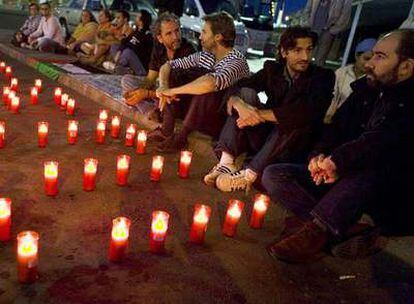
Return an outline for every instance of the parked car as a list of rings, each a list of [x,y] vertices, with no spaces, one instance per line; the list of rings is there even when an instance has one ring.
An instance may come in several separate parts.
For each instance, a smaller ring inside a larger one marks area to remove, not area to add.
[[[202,17],[207,14],[220,11],[225,11],[232,15],[235,21],[236,35],[235,48],[246,55],[249,44],[249,39],[247,31],[243,23],[240,19],[236,9],[230,0],[185,0],[184,7],[184,11],[182,17],[180,18],[182,30],[182,35],[197,47],[199,46],[199,38],[202,27]]]
[[[112,11],[116,11],[121,9],[125,10],[129,12],[131,16],[131,22],[133,23],[136,15],[139,10],[144,9],[148,11],[152,16],[154,21],[157,17],[157,13],[152,5],[148,1],[144,0],[71,0],[66,4],[58,6],[55,10],[56,15],[61,19],[62,18],[65,20],[68,26],[71,31],[79,24],[82,10],[87,9],[91,11],[97,18],[99,11],[103,8],[108,9]]]

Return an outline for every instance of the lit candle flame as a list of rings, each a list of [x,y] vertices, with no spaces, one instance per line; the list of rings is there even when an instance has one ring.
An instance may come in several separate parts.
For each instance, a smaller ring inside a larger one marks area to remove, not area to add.
[[[35,82],[35,86],[37,87],[41,87],[42,85],[42,80],[40,79],[36,79]]]
[[[33,96],[37,96],[38,94],[38,89],[35,87],[34,86],[31,90],[31,95]]]
[[[14,96],[13,96],[11,100],[11,104],[14,106],[18,106],[20,103],[20,98],[16,96]],[[14,93],[12,94],[14,95]]]
[[[3,135],[4,135],[5,131],[5,123],[4,122],[0,122],[0,134]]]
[[[37,254],[38,250],[38,244],[37,246],[38,237],[34,235],[34,234],[30,232],[25,232],[22,236],[18,235],[18,254],[21,256],[32,256]]]
[[[164,160],[162,156],[157,156],[155,157],[154,158],[152,163],[152,167],[155,169],[161,170],[162,169]]]
[[[85,162],[85,169],[84,167],[85,173],[89,173],[93,174],[97,172],[97,161],[94,159],[87,159]]]
[[[162,214],[158,214],[152,223],[152,231],[155,233],[165,233],[167,230],[167,221],[163,216]]]
[[[48,123],[46,122],[40,122],[38,126],[38,132],[41,133],[45,134],[48,133]]]
[[[120,118],[118,116],[114,116],[112,119],[112,123],[111,121],[112,126],[119,126],[120,124]]]
[[[60,87],[56,87],[58,88],[55,88],[54,95],[57,96],[61,96],[62,94],[62,89]]]
[[[127,129],[127,133],[134,134],[136,132],[136,128],[134,124],[130,124],[128,128]]]
[[[118,240],[127,240],[129,236],[129,226],[128,219],[127,219],[123,217],[119,217],[114,220],[113,219],[112,237],[113,239]]]
[[[46,178],[57,178],[58,174],[58,163],[56,162],[53,161],[45,163],[44,168],[44,174]]]
[[[74,99],[73,98],[69,98],[67,102],[67,106],[71,108],[74,108],[75,107],[75,103],[76,103]]]
[[[70,121],[69,122],[68,127],[68,131],[71,132],[77,132],[78,130],[78,122],[73,120],[72,120]]]
[[[181,162],[185,164],[190,164],[192,159],[192,153],[189,151],[182,151],[181,156]]]
[[[6,73],[11,73],[12,72],[12,68],[9,66],[7,66],[5,70]]]
[[[10,206],[11,202],[10,199],[0,198],[0,218],[9,218],[11,214],[11,210]]]
[[[66,94],[62,94],[61,99],[62,104],[66,104],[69,98],[69,95],[65,93]]]
[[[125,155],[124,155],[118,159],[117,166],[118,169],[128,169],[129,167],[129,160],[127,156]]]
[[[241,214],[241,211],[239,205],[236,203],[234,204],[228,209],[227,214],[233,218],[240,218]]]
[[[203,204],[195,215],[194,218],[194,222],[203,223],[203,224],[208,223],[209,219],[207,209]]]
[[[97,125],[97,129],[101,131],[105,131],[106,130],[106,126],[105,122],[101,121],[99,121]]]
[[[18,85],[18,79],[16,78],[12,78],[11,81],[11,86],[15,86]]]
[[[262,195],[261,194],[255,202],[254,205],[254,209],[258,211],[265,212],[267,210],[268,206],[266,196]]]
[[[102,120],[106,121],[108,118],[108,114],[107,110],[101,110],[99,114],[99,119]]]
[[[141,142],[146,142],[147,140],[147,132],[143,130],[139,132],[137,138],[138,141]]]
[[[9,95],[10,91],[10,87],[3,87],[3,95]]]

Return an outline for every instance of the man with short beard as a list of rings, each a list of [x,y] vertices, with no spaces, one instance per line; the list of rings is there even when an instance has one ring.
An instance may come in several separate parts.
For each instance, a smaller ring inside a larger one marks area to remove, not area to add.
[[[412,205],[409,199],[413,168],[414,116],[412,99],[414,95],[414,30],[398,30],[388,34],[378,41],[373,50],[373,57],[367,62],[367,77],[352,83],[353,93],[333,117],[332,124],[328,125],[322,137],[311,154],[308,166],[292,164],[279,164],[268,167],[264,172],[262,182],[272,198],[294,213],[302,223],[297,232],[268,247],[271,256],[290,262],[309,262],[319,257],[324,247],[333,242],[340,242],[331,250],[334,255],[345,257],[355,257],[367,255],[379,249],[376,236],[378,232],[370,228],[361,233],[361,225],[356,225],[363,213],[368,213],[384,233],[412,234],[414,230],[412,219]]]
[[[281,37],[279,47],[278,61],[266,61],[262,70],[251,76],[240,81],[237,85],[241,90],[230,97],[227,103],[228,117],[220,136],[215,152],[220,158],[219,162],[204,178],[204,182],[208,185],[215,186],[224,193],[239,190],[248,190],[267,166],[276,162],[289,162],[304,161],[322,124],[323,118],[331,100],[335,78],[333,71],[310,64],[312,51],[316,44],[317,40],[316,34],[305,28],[294,27],[286,30]],[[236,158],[247,152],[247,159],[243,168],[236,168]],[[268,99],[265,104],[258,103],[256,94],[263,91],[267,94]]]

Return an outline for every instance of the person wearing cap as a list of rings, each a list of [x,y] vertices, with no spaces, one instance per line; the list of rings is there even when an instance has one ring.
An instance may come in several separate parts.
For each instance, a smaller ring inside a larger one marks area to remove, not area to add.
[[[371,58],[373,54],[372,50],[377,40],[373,38],[368,38],[359,42],[356,47],[355,54],[355,64],[350,64],[344,67],[337,69],[335,73],[336,75],[336,80],[334,90],[334,96],[330,106],[328,109],[324,119],[324,123],[330,124],[333,116],[338,109],[342,105],[352,92],[351,83],[358,79],[362,77],[366,74],[366,70],[365,65]]]

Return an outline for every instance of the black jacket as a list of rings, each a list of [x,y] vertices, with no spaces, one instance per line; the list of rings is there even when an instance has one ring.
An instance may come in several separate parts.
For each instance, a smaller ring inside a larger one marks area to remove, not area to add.
[[[412,172],[413,165],[414,116],[412,99],[414,95],[414,77],[395,85],[375,90],[368,85],[365,78],[356,81],[352,85],[354,91],[333,117],[332,124],[326,125],[321,139],[315,148],[311,155],[315,155],[319,153],[331,154],[340,176],[354,170],[373,170],[387,172],[392,175],[407,176]]]
[[[273,61],[266,61],[262,70],[247,78],[240,80],[237,84],[238,87],[248,87],[260,92],[264,91],[268,98],[265,107],[273,110],[280,129],[285,130],[291,130],[317,124],[321,124],[326,111],[332,99],[335,80],[335,76],[333,71],[312,65],[290,86],[285,72],[285,65],[281,63]]]
[[[246,87],[254,89],[257,92],[265,92],[268,98],[266,103],[262,108],[271,109],[274,113],[278,123],[274,126],[278,128],[279,134],[278,144],[275,148],[274,152],[277,156],[277,162],[302,162],[306,161],[307,156],[320,134],[323,122],[323,118],[332,99],[335,80],[335,75],[333,71],[315,66],[311,65],[296,81],[291,82],[285,71],[285,65],[281,63],[273,61],[266,61],[262,70],[247,78],[240,80],[237,84],[238,88]]]

